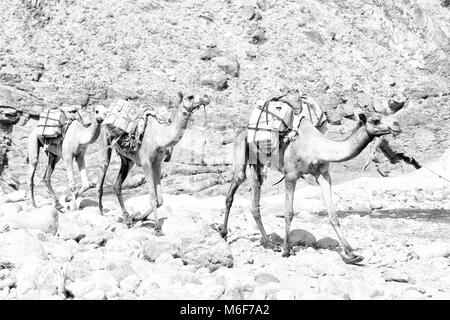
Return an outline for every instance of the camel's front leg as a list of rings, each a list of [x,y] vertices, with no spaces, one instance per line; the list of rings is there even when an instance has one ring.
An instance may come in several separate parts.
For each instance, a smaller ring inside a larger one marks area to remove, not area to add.
[[[99,211],[99,215],[103,215],[103,187],[107,171],[110,163],[112,150],[111,149],[111,141],[103,129],[100,134],[99,140],[100,144],[100,161],[98,170],[97,191]]]
[[[153,211],[155,223],[155,230],[157,235],[162,235],[160,223],[159,222],[157,210],[158,206],[157,193],[155,179],[155,174],[153,170],[153,166],[151,163],[147,162],[142,164],[147,183],[149,189],[150,205],[150,209],[146,215],[150,214]]]
[[[260,212],[261,183],[261,178],[259,175],[259,170],[258,165],[249,165],[249,176],[248,178],[251,185],[252,195],[252,206],[251,211],[254,219],[257,225],[262,237],[261,241],[262,245],[266,248],[272,248],[275,246],[271,242],[266,232],[262,223]]]
[[[77,192],[76,194],[76,186],[74,177],[73,166],[73,155],[65,156],[64,160],[68,177],[69,183],[69,188],[71,195],[71,201],[70,210],[74,212],[77,208],[76,203]]]
[[[317,181],[321,188],[323,198],[326,205],[330,221],[344,249],[345,255],[343,258],[346,263],[353,264],[361,262],[364,257],[354,254],[353,250],[348,242],[344,236],[339,222],[337,216],[332,200],[331,182],[331,178],[328,171],[321,174],[317,177]]]
[[[59,210],[63,208],[62,207],[54,190],[51,184],[51,177],[54,170],[57,162],[59,161],[59,157],[51,153],[48,153],[48,165],[45,172],[44,177],[44,182],[46,185],[49,192],[53,198],[55,203],[55,207]]]
[[[121,156],[121,166],[116,180],[114,184],[114,189],[123,213],[123,218],[122,222],[123,222],[128,225],[132,225],[132,219],[130,218],[125,206],[123,199],[122,192],[122,186],[129,172],[129,170],[133,167],[134,163],[129,159],[123,156]]]
[[[96,186],[95,185],[94,183],[90,183],[88,177],[85,163],[84,154],[80,155],[78,155],[75,157],[80,173],[82,184],[81,188],[80,189],[77,194],[77,196],[79,196],[86,191]]]
[[[284,248],[283,257],[287,257],[291,255],[290,233],[290,229],[291,223],[293,219],[294,213],[293,205],[295,186],[296,188],[297,178],[294,180],[290,180],[286,179],[285,184],[285,237],[283,249]]]
[[[155,161],[153,165],[153,172],[154,178],[155,188],[157,195],[157,206],[158,208],[162,206],[163,202],[162,192],[161,183],[161,162],[163,159],[162,157],[161,160],[157,159]]]
[[[37,206],[36,205],[34,193],[34,178],[36,170],[39,160],[40,144],[36,135],[34,131],[33,131],[30,136],[28,146],[28,151],[29,173],[29,179],[28,184],[29,182],[30,193],[32,205],[36,208]]]

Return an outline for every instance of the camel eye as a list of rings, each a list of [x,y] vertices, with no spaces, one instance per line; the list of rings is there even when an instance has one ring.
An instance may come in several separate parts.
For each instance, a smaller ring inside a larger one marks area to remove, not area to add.
[[[190,95],[186,98],[189,100],[193,100],[194,98],[194,96],[192,95]]]
[[[373,119],[371,122],[375,125],[376,125],[380,124],[380,120],[378,119]]]
[[[94,112],[97,114],[100,112],[97,110]]]

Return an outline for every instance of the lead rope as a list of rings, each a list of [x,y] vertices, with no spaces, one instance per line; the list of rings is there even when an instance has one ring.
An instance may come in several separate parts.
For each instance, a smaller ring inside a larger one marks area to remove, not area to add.
[[[427,166],[426,166],[422,164],[418,161],[416,160],[418,164],[422,167],[426,169],[441,179],[445,181],[450,183],[450,179],[447,178],[436,172]],[[405,153],[406,154],[410,157],[417,159],[412,156],[412,154],[407,151],[403,144],[394,137],[394,138],[396,141],[400,146]]]

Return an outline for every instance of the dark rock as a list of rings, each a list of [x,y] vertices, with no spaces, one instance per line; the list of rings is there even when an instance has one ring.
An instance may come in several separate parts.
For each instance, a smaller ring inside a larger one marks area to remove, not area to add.
[[[250,43],[254,44],[258,44],[263,42],[268,39],[266,37],[266,33],[265,29],[261,28],[256,29],[251,35]]]
[[[295,229],[290,232],[290,244],[293,246],[315,247],[317,241],[316,240],[315,236],[311,233],[305,230],[301,229]]]
[[[267,0],[258,0],[257,3],[258,7],[263,11],[266,11],[268,9],[268,5]]]
[[[239,75],[240,69],[240,65],[236,58],[225,57],[221,57],[216,60],[217,66],[227,74],[228,74],[234,77],[238,77]]]
[[[214,73],[216,74],[202,76],[200,80],[200,84],[202,85],[206,85],[210,86],[219,91],[222,91],[228,88],[228,79],[224,73]]]
[[[282,245],[284,243],[284,239],[279,236],[279,235],[274,232],[268,235],[269,239],[273,244],[278,245]]]
[[[340,106],[341,114],[344,117],[350,118],[354,116],[354,105],[352,105],[352,104],[348,102]]]
[[[336,249],[340,245],[339,241],[329,237],[324,237],[326,238],[319,239],[317,242],[316,247],[319,249],[326,249],[331,250]]]
[[[332,124],[333,125],[341,125],[342,123],[340,114],[338,110],[334,109],[326,111],[325,111],[327,118],[328,123]]]
[[[362,108],[369,108],[369,109],[373,108],[373,104],[374,104],[372,96],[366,93],[362,92],[360,93],[358,93],[356,97],[357,99],[357,104]]]
[[[208,47],[205,51],[200,57],[201,60],[203,60],[207,61],[212,59],[213,58],[220,56],[220,52],[217,48],[213,47]]]

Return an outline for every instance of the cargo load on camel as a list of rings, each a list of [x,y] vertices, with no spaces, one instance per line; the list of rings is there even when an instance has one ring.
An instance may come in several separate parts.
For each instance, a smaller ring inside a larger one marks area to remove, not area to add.
[[[248,126],[248,142],[256,146],[258,151],[266,155],[269,155],[277,151],[281,138],[286,144],[296,138],[300,121],[310,121],[315,127],[320,127],[326,122],[326,116],[317,103],[312,98],[301,96],[296,92],[293,94],[289,93],[271,97],[262,103],[258,103],[251,114]]]
[[[158,110],[148,107],[138,112],[139,106],[128,101],[117,99],[111,104],[109,112],[104,122],[116,146],[126,151],[133,152],[137,150],[141,145],[146,126],[147,126],[148,116],[151,116],[160,123],[168,123],[170,122],[168,114],[164,114],[162,110]]]
[[[44,111],[40,114],[39,121],[37,126],[39,135],[45,138],[57,138],[63,134],[63,126],[67,123],[67,118],[65,114],[62,110],[58,108],[50,109]]]

